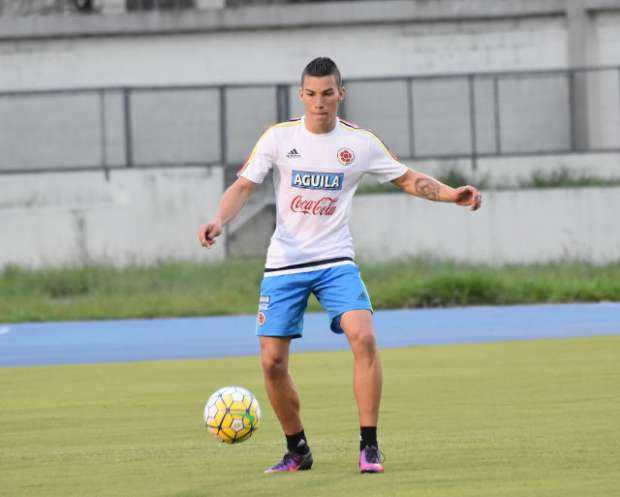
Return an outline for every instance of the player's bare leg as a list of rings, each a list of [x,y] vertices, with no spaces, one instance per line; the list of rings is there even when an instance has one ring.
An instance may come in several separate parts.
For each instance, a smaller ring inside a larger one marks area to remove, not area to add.
[[[354,391],[358,406],[359,417],[361,426],[377,426],[382,386],[382,370],[370,311],[364,310],[348,311],[342,315],[340,323],[349,341],[354,357]]]
[[[303,429],[299,413],[300,409],[300,400],[295,384],[288,370],[289,358],[289,351],[291,339],[267,337],[261,336],[260,340],[261,352],[261,361],[264,377],[266,390],[272,406],[286,435],[297,433]]]
[[[287,446],[288,450],[281,462],[267,469],[267,473],[310,469],[313,461],[307,443],[300,416],[300,402],[298,392],[288,368],[289,360],[290,338],[279,338],[260,336],[261,360],[266,390],[272,406],[279,420],[287,439]]]
[[[361,431],[360,455],[359,468],[363,473],[383,472],[376,436],[376,430],[378,419],[382,386],[382,369],[374,331],[371,312],[367,310],[355,310],[344,313],[341,318],[340,324],[348,339],[354,356],[354,391],[357,401]]]

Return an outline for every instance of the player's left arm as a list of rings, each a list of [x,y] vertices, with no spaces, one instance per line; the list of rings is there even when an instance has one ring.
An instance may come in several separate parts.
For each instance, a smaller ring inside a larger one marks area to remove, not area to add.
[[[456,188],[451,187],[442,183],[434,178],[422,173],[409,169],[406,173],[390,182],[410,195],[433,201],[450,202],[463,206],[469,206],[472,211],[479,209],[482,201],[482,197],[479,191],[474,187],[469,185]]]

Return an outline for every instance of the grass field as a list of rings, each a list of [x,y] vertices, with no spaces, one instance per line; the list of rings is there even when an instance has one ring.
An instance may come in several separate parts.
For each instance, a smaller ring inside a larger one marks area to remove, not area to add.
[[[164,263],[157,266],[124,268],[96,267],[32,270],[8,267],[0,271],[0,322],[159,317],[170,316],[194,316],[251,313],[256,311],[263,260],[229,261],[220,264]],[[377,264],[361,264],[362,273],[376,309],[465,305],[567,302],[620,301],[620,263],[597,266],[577,262],[520,266],[495,267],[457,264],[445,261],[414,259]],[[311,310],[320,309],[313,299],[310,305]]]
[[[507,190],[541,188],[573,188],[596,187],[614,187],[620,185],[620,177],[606,178],[590,174],[584,171],[578,172],[562,167],[551,171],[547,168],[543,167],[533,171],[529,178],[522,177],[517,187],[513,184],[502,184],[502,180],[492,181],[489,175],[473,175],[464,173],[462,169],[454,168],[438,172],[435,176],[439,181],[455,188],[462,185],[473,185],[482,190]],[[357,194],[398,193],[402,191],[390,182],[381,184],[373,182],[363,182],[357,190]]]
[[[282,455],[282,438],[263,391],[258,361],[256,357],[210,360],[148,362],[124,364],[15,368],[0,368],[0,495],[8,497],[117,497],[339,496],[353,496],[556,497],[617,496],[620,482],[620,337],[614,337],[383,350],[385,384],[380,437],[387,460],[384,475],[359,475],[356,471],[357,421],[351,389],[351,356],[344,352],[298,354],[293,357],[292,368],[301,392],[305,425],[315,457],[315,467],[308,473],[263,476],[262,470]],[[218,443],[201,426],[202,405],[212,391],[226,384],[241,384],[255,391],[265,412],[261,429],[250,441],[235,447]]]

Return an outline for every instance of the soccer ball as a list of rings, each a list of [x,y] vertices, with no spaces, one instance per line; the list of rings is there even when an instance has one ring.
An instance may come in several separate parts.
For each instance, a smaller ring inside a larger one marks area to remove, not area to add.
[[[236,386],[226,386],[213,393],[205,405],[203,417],[206,426],[213,435],[223,442],[231,444],[242,442],[250,438],[259,427],[261,415],[260,407],[258,401],[250,391],[244,388]]]

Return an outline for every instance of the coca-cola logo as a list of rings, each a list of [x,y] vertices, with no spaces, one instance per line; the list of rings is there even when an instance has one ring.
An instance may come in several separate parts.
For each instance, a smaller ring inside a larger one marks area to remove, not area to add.
[[[329,216],[333,215],[337,207],[337,198],[329,197],[323,197],[317,200],[309,199],[305,199],[300,195],[294,197],[291,203],[291,210],[294,212],[322,216]]]

